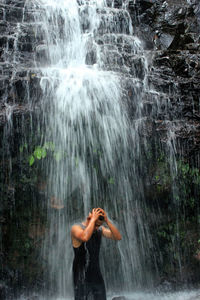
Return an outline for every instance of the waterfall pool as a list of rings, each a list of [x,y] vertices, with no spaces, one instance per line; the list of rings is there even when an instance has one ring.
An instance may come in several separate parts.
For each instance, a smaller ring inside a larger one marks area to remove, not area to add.
[[[200,290],[190,291],[185,290],[185,291],[174,292],[166,293],[156,293],[140,292],[140,291],[133,293],[125,295],[124,295],[126,300],[196,300],[200,299]],[[120,298],[118,299],[119,296],[115,296],[116,298],[116,300],[120,300]],[[107,298],[110,300],[114,299],[113,298],[112,296],[111,298]]]
[[[165,292],[147,292],[137,291],[132,293],[128,293],[128,294],[124,293],[116,295],[113,295],[108,293],[108,295],[107,299],[110,300],[199,300],[200,298],[200,290],[196,289],[198,290],[186,290],[174,292],[169,292],[163,293]],[[57,298],[41,297],[37,298],[39,297],[35,295],[32,297],[23,297],[16,300],[72,300],[74,299],[70,297],[61,298]]]

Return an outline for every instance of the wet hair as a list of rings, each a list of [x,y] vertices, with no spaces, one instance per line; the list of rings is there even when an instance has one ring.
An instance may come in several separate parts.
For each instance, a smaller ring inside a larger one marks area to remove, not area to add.
[[[104,216],[100,215],[98,219],[101,221],[104,221]]]

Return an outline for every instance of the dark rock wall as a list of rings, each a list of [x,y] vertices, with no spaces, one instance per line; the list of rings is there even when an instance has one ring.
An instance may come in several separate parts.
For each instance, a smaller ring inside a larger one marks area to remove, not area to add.
[[[13,116],[18,116],[28,114],[28,112],[32,112],[32,102],[33,98],[38,99],[39,84],[33,70],[34,67],[35,53],[37,42],[34,30],[35,26],[32,22],[33,20],[32,12],[28,10],[25,4],[25,1],[1,1],[0,6],[0,83],[0,124],[4,124],[10,111]]]
[[[135,5],[130,1],[129,8],[132,18],[136,34],[143,40],[147,54],[151,52],[151,61],[149,65],[148,81],[150,86],[167,98],[168,104],[168,108],[156,116],[155,125],[155,129],[161,132],[161,138],[166,125],[172,126],[177,138],[179,138],[188,148],[185,154],[194,155],[199,149],[200,138],[199,125],[200,116],[199,109],[200,85],[199,81],[200,71],[200,5],[198,0],[184,0],[174,1],[168,0],[164,1],[142,0],[138,0]]]
[[[147,126],[149,136],[157,137],[151,149],[154,155],[149,155],[147,173],[146,197],[150,203],[151,211],[149,217],[156,239],[154,244],[158,243],[157,249],[161,251],[161,260],[157,260],[160,277],[158,281],[163,282],[166,278],[173,283],[198,283],[199,254],[198,237],[199,223],[198,219],[199,213],[199,180],[196,180],[199,175],[200,167],[199,163],[200,135],[200,112],[199,108],[200,92],[200,12],[200,4],[198,0],[161,1],[147,0],[139,0],[135,2],[129,1],[129,9],[133,22],[135,34],[143,41],[146,55],[149,61],[147,78],[149,87],[153,92],[153,96],[147,94],[144,100],[148,105],[148,111],[151,120]],[[175,164],[173,154],[176,158],[178,169],[174,168]],[[157,109],[155,109],[155,101],[157,101]],[[158,218],[158,211],[162,212]],[[168,147],[171,142],[171,151]],[[172,176],[172,168],[174,173]]]
[[[1,0],[0,3],[0,171],[0,199],[1,197],[0,210],[1,214],[0,221],[0,237],[1,241],[0,260],[1,265],[0,276],[0,299],[12,298],[13,294],[17,297],[19,289],[23,290],[28,287],[35,290],[42,286],[43,272],[41,266],[40,255],[41,241],[44,236],[44,230],[45,214],[42,210],[42,204],[44,200],[44,192],[39,188],[37,188],[39,175],[37,167],[30,169],[29,164],[29,154],[32,148],[37,142],[37,133],[33,128],[38,122],[38,109],[40,96],[39,79],[34,72],[37,41],[35,36],[33,20],[33,12],[26,7],[24,0]]]

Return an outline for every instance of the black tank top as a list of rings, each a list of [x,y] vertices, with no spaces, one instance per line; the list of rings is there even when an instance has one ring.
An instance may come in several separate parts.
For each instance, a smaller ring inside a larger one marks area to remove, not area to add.
[[[93,283],[98,282],[103,279],[102,278],[99,265],[99,256],[101,241],[102,234],[102,230],[100,227],[98,230],[94,231],[89,241],[88,242],[84,242],[77,248],[73,247],[74,251],[73,272],[74,284],[76,285],[80,283],[86,283],[84,282]],[[85,226],[81,224],[80,226],[85,228]]]

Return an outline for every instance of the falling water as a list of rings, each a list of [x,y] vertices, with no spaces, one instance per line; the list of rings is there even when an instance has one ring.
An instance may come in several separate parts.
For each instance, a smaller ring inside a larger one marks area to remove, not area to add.
[[[43,43],[37,47],[38,53],[42,50],[43,55],[38,55],[35,65],[41,76],[40,84],[43,94],[41,101],[42,109],[41,146],[47,150],[51,149],[51,156],[44,162],[47,184],[47,207],[49,226],[43,247],[42,256],[48,267],[48,279],[53,293],[59,296],[69,296],[72,292],[72,276],[71,271],[73,255],[70,237],[70,229],[72,224],[85,218],[90,210],[94,207],[103,207],[113,222],[117,224],[123,236],[122,242],[104,241],[102,247],[101,264],[108,292],[113,292],[129,291],[144,284],[151,285],[152,279],[150,273],[149,251],[151,243],[145,218],[145,209],[142,180],[139,174],[140,147],[139,130],[142,125],[141,100],[138,93],[134,95],[135,103],[134,120],[132,124],[128,115],[128,107],[123,100],[127,81],[134,91],[140,91],[141,83],[134,68],[132,70],[133,78],[127,78],[130,67],[125,65],[117,47],[125,47],[125,40],[134,54],[141,50],[141,43],[137,38],[128,36],[132,31],[130,16],[126,10],[127,0],[123,3],[121,9],[115,9],[112,5],[108,7],[105,1],[47,0],[31,1],[35,11],[36,36],[42,37]],[[120,61],[124,74],[119,73],[120,69],[119,65]],[[142,57],[143,64],[145,70],[145,61]]]

